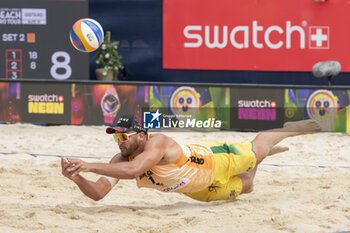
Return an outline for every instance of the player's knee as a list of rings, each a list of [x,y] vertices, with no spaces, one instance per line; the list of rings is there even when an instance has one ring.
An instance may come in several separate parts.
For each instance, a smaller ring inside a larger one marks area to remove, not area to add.
[[[250,193],[252,192],[254,188],[253,188],[254,186],[252,181],[250,181],[246,183],[247,184],[243,186],[242,190],[242,194],[245,193]]]
[[[254,140],[252,141],[253,149],[257,157],[257,164],[258,164],[264,159],[265,159],[268,154],[270,150],[267,146],[256,140]]]
[[[242,193],[241,191],[242,195],[244,193],[249,193],[253,191],[253,178],[249,175],[246,173],[242,174],[240,174],[239,177],[241,178],[242,182]]]
[[[249,193],[253,192],[254,188],[253,182],[249,187],[248,186],[244,193]],[[242,193],[243,193],[243,192],[242,191]]]

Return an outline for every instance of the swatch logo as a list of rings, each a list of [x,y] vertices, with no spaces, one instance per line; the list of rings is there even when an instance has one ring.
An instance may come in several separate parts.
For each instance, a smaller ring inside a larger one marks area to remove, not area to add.
[[[65,97],[54,94],[48,95],[49,94],[45,94],[41,95],[28,95],[28,113],[35,114],[60,114],[60,115],[64,114],[64,98]]]
[[[254,47],[260,49],[267,47],[274,50],[282,48],[291,49],[292,47],[292,40],[299,40],[297,49],[305,49],[308,34],[304,26],[293,25],[291,20],[286,21],[283,27],[276,25],[270,25],[268,26],[261,24],[256,20],[254,20],[251,25],[239,25],[235,26],[229,25],[225,25],[221,26],[217,25],[187,25],[184,27],[183,34],[187,40],[183,43],[185,48],[198,48],[204,46],[211,49],[222,49],[228,47],[228,46],[239,49],[248,49]],[[329,26],[309,26],[309,49],[329,49]],[[243,35],[243,39],[239,42],[236,38],[239,34]]]
[[[255,99],[257,100],[238,100],[238,119],[243,120],[272,120],[272,121],[276,120],[276,101],[265,100],[261,100]]]

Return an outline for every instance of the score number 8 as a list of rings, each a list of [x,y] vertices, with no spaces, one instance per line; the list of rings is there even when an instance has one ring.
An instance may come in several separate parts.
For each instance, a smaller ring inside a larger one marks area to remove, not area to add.
[[[71,59],[69,54],[66,52],[62,51],[58,51],[52,54],[51,61],[53,65],[51,66],[50,73],[53,78],[57,80],[67,80],[65,79],[71,78],[70,77],[72,73],[72,69],[70,65],[69,64]],[[58,69],[66,71],[63,73],[58,73]],[[63,58],[63,60],[59,60],[59,58]]]

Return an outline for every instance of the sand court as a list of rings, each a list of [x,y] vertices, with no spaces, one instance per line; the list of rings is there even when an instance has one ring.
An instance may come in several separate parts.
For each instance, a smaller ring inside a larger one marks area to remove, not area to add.
[[[119,150],[112,136],[105,134],[105,126],[51,126],[47,127],[28,124],[0,125],[0,232],[214,232],[331,232],[350,231],[350,134],[322,133],[288,138],[279,144],[283,146],[289,146],[291,150],[266,158],[259,167],[256,175],[254,191],[249,194],[242,195],[233,201],[222,201],[206,203],[196,201],[178,193],[164,193],[151,189],[137,189],[135,180],[121,180],[103,200],[96,202],[85,197],[74,183],[61,175],[61,171],[59,155],[70,156],[91,156],[86,161],[106,162]],[[252,140],[257,133],[228,132],[171,132],[165,133],[180,143],[197,142],[203,140],[238,141]],[[83,172],[84,176],[95,180],[100,176]]]

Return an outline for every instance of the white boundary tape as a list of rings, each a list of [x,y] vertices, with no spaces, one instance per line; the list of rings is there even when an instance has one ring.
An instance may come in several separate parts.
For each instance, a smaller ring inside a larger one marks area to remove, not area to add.
[[[350,169],[350,166],[338,166],[322,165],[302,164],[274,164],[266,163],[262,163],[258,165],[261,166],[266,166],[285,167],[301,167],[320,168],[341,168]],[[47,154],[28,153],[24,153],[26,154],[35,157],[41,156],[50,157],[57,157],[62,158],[60,157],[75,158],[83,158],[102,159],[110,159],[113,157],[106,157],[86,156],[81,156],[67,155]],[[6,155],[17,154],[21,154],[17,152],[0,152],[0,155]],[[350,233],[350,231],[348,231],[349,233]]]
[[[82,156],[66,155],[48,154],[29,153],[28,153],[25,152],[23,153],[34,157],[42,156],[49,157],[57,157],[62,158],[60,157],[73,158],[84,158],[101,159],[110,159],[113,157],[105,157],[87,156]],[[0,152],[0,155],[5,155],[18,154],[22,154],[18,152]]]

